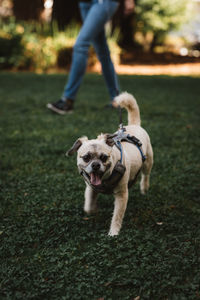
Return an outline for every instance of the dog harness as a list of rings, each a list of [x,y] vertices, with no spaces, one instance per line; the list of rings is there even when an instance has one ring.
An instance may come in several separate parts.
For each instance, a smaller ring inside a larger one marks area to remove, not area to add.
[[[146,159],[146,157],[143,152],[141,146],[142,148],[142,142],[141,144],[140,140],[135,137],[125,133],[126,129],[123,127],[122,127],[114,134],[109,136],[108,138],[111,138],[116,146],[119,150],[121,154],[121,158],[120,161],[122,164],[122,158],[123,154],[121,142],[128,142],[133,144],[137,147],[140,152],[142,158],[142,162],[144,162]]]
[[[80,170],[80,174],[82,175],[84,179],[93,190],[99,193],[110,194],[111,194],[118,183],[122,178],[126,170],[126,167],[122,164],[123,158],[123,150],[121,142],[127,142],[132,144],[136,146],[140,152],[143,164],[146,159],[146,157],[143,152],[142,148],[142,144],[139,139],[138,139],[134,136],[129,136],[131,135],[125,133],[125,129],[126,128],[122,127],[114,134],[109,136],[108,139],[109,139],[113,142],[120,152],[120,159],[116,164],[111,174],[107,179],[103,180],[101,185],[96,186],[91,184],[89,175],[83,170]],[[128,187],[129,188],[135,183],[138,176],[140,172],[140,170],[139,170],[134,179],[130,181],[129,180]]]

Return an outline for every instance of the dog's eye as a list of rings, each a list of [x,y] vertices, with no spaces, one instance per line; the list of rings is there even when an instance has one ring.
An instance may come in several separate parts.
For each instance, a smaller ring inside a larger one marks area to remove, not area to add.
[[[89,154],[87,154],[82,157],[82,159],[85,160],[83,161],[87,163],[88,162],[91,160],[91,155]]]
[[[104,154],[101,154],[100,159],[104,164],[107,160],[108,158],[108,156]]]

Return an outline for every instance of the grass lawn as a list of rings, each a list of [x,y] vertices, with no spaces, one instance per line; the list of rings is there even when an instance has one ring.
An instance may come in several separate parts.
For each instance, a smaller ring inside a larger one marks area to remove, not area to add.
[[[86,135],[91,138],[102,132],[114,132],[118,125],[118,115],[116,111],[105,110],[103,107],[109,100],[102,77],[97,75],[87,75],[78,95],[75,112],[67,116],[55,115],[46,109],[46,103],[57,100],[62,90],[67,76],[61,75],[47,75],[0,73],[0,211],[1,215],[0,228],[0,299],[120,299],[181,300],[200,299],[200,217],[199,146],[200,79],[190,77],[146,76],[120,76],[121,88],[134,94],[140,107],[143,127],[150,133],[155,159],[151,180],[151,187],[147,196],[140,196],[138,183],[130,191],[128,206],[120,235],[113,238],[107,236],[113,209],[113,196],[99,195],[99,215],[86,217],[83,210],[84,183],[76,168],[76,157],[68,158],[64,154],[79,136]],[[127,117],[124,112],[124,124]]]

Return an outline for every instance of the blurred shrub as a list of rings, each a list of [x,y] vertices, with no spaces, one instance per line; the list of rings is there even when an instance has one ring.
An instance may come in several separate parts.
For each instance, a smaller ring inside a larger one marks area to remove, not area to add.
[[[7,35],[4,36],[0,36],[0,68],[9,68],[15,66],[17,66],[23,54],[23,47],[21,43],[21,36],[19,35],[12,35],[14,36]]]
[[[57,66],[60,68],[66,68],[70,65],[72,57],[72,50],[73,52],[72,48],[73,50],[72,46],[71,48],[60,48],[62,49],[58,50],[57,59]]]
[[[31,22],[27,23],[16,23],[13,18],[6,22],[0,22],[0,68],[7,68],[24,69],[33,71],[44,72],[52,68],[58,67],[59,68],[69,68],[71,62],[73,45],[74,44],[80,28],[79,25],[73,23],[69,25],[65,31],[61,32],[59,31],[56,23],[54,23],[50,26],[49,24],[43,24]],[[109,38],[109,43],[112,48],[112,54],[114,61],[118,61],[118,56],[120,49],[117,45],[116,37],[115,35],[111,38]],[[97,60],[96,55],[92,47],[89,51],[89,59],[88,63],[89,67],[93,67]]]
[[[16,23],[14,19],[11,19],[5,23],[1,22],[0,27],[0,68],[6,68],[27,69],[37,71],[47,71],[48,69],[56,66],[58,52],[65,47],[69,48],[70,53],[79,29],[77,26],[70,26],[66,32],[59,32],[55,23],[52,26],[35,23]],[[70,61],[71,57],[67,53],[67,61]]]
[[[177,30],[184,24],[190,21],[194,17],[193,5],[192,1],[188,0],[138,0],[135,11],[136,11],[136,31],[141,33],[145,39],[150,33],[151,35],[150,50],[154,50],[155,46],[162,44],[167,34],[171,31]]]
[[[15,25],[13,21],[12,22],[0,24],[0,68],[20,67],[22,61],[24,61],[24,52],[23,37],[24,29],[21,25],[17,24],[16,23]]]

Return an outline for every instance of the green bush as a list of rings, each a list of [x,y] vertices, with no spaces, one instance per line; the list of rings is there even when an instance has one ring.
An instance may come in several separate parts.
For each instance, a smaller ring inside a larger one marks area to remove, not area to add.
[[[21,35],[15,34],[17,35],[9,36],[10,35],[2,37],[0,35],[0,69],[5,68],[14,67],[12,66],[17,66],[20,60],[23,55],[24,48],[21,41],[22,41],[22,39]]]
[[[79,31],[79,25],[73,23],[67,27],[65,31],[59,32],[56,24],[48,25],[33,23],[16,23],[14,19],[10,19],[7,23],[0,23],[0,68],[10,68],[14,67],[17,69],[23,69],[42,72],[56,67],[61,68],[69,68],[71,62],[72,50],[74,44]],[[120,50],[117,45],[115,36],[109,39],[109,43],[112,48],[112,52],[114,61],[118,61],[118,57]],[[92,67],[97,61],[96,55],[92,47],[89,52],[89,66]]]
[[[14,19],[10,19],[7,23],[1,23],[0,36],[0,68],[10,68],[14,67],[17,69],[30,69],[36,71],[45,71],[48,69],[56,66],[57,58],[58,54],[60,50],[66,47],[71,51],[73,45],[77,34],[79,29],[75,25],[73,31],[69,27],[70,33],[67,30],[66,33],[60,32],[58,31],[56,26],[44,25],[36,23],[16,23]],[[72,57],[68,57],[68,61]]]
[[[163,43],[166,36],[170,31],[176,30],[180,28],[184,24],[191,20],[194,16],[193,6],[192,1],[186,0],[158,0],[160,1],[154,0],[138,0],[136,7],[136,31],[141,33],[145,37],[150,33],[152,34],[151,49],[152,50],[158,45]]]

